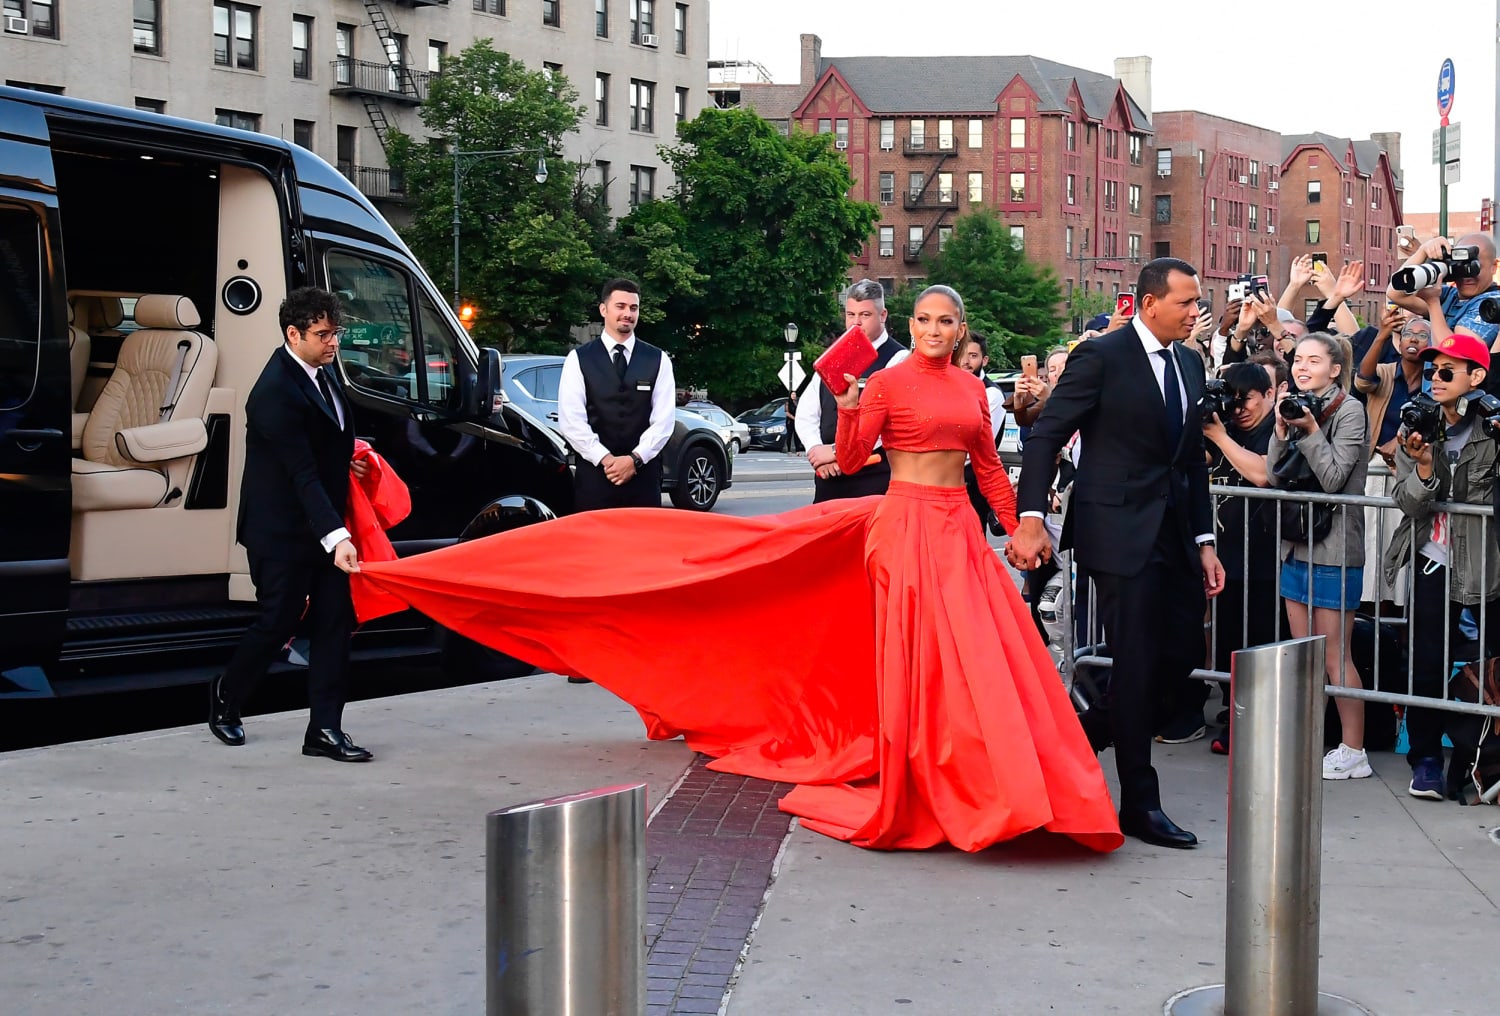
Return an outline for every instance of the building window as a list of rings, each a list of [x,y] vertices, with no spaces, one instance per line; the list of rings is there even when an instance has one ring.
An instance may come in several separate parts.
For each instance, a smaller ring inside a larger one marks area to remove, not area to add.
[[[1011,118],[1009,122],[1010,145],[1011,149],[1023,149],[1026,145],[1026,122],[1024,118]]]
[[[542,0],[542,22],[545,26],[561,28],[561,0]]]
[[[1009,175],[1010,197],[1011,202],[1024,202],[1026,198],[1026,177],[1024,172],[1014,172]]]
[[[1065,229],[1065,256],[1070,258],[1073,254],[1074,240],[1074,230],[1072,226],[1067,226]]]
[[[1204,150],[1200,148],[1197,153],[1198,170],[1198,174],[1201,179],[1206,176],[1206,154]]]
[[[1143,144],[1141,136],[1136,134],[1129,135],[1129,161],[1131,165],[1138,166],[1142,164],[1143,158]]]
[[[166,104],[165,100],[152,99],[144,97],[137,96],[134,101],[134,108],[139,111],[151,112],[160,114],[165,112]]]
[[[1172,175],[1172,150],[1168,148],[1157,150],[1157,175],[1164,177]]]
[[[1018,250],[1024,250],[1025,236],[1024,226],[1020,225],[1011,225],[1009,228],[1010,238],[1013,246]]]
[[[915,254],[920,253],[925,241],[923,227],[919,226],[909,226],[908,231],[908,246],[910,253]]]
[[[653,131],[653,116],[655,83],[632,78],[630,86],[631,129],[648,133]]]
[[[447,46],[446,42],[435,40],[429,40],[427,51],[428,55],[427,62],[427,70],[432,73],[441,73],[442,60],[446,58]]]
[[[879,129],[880,147],[883,150],[892,150],[894,147],[894,121],[889,119],[884,119],[880,121]]]
[[[688,8],[686,4],[675,4],[674,19],[674,48],[676,53],[685,55],[687,51],[687,41],[686,37]]]
[[[1134,184],[1129,185],[1128,200],[1128,210],[1131,215],[1139,216],[1141,213],[1141,189],[1140,185]]]
[[[894,204],[895,172],[880,172],[879,177],[879,200],[882,205]]]
[[[1106,129],[1104,133],[1105,135],[1105,157],[1111,159],[1118,159],[1119,155],[1118,148],[1118,143],[1119,133],[1112,129]]]
[[[938,200],[943,204],[953,203],[955,199],[953,187],[953,174],[949,172],[939,172],[937,176],[938,188]]]
[[[1217,244],[1210,244],[1210,257],[1209,266],[1211,270],[1218,270],[1218,249]]]
[[[599,200],[606,212],[610,206],[610,199],[609,194],[611,179],[610,175],[611,163],[605,160],[596,160],[595,165],[598,177],[599,195]]]
[[[23,0],[3,0],[3,16],[10,18],[29,19],[28,35],[57,39],[58,31],[54,12],[55,0],[31,0],[29,5]]]
[[[983,203],[983,171],[969,171],[967,179],[968,202],[975,204]]]
[[[1154,222],[1166,224],[1172,222],[1172,195],[1156,195],[1154,199]]]
[[[1321,242],[1321,235],[1320,220],[1306,220],[1305,239],[1306,243],[1317,243]]]
[[[849,120],[846,118],[840,118],[835,121],[835,137],[836,147],[842,149],[847,149],[849,142]]]
[[[314,144],[314,122],[307,120],[293,120],[293,139],[294,143],[304,148],[311,150]]]
[[[1312,204],[1321,202],[1321,182],[1318,180],[1309,180],[1307,184],[1307,203]]]
[[[292,37],[292,63],[293,77],[301,79],[312,79],[311,48],[313,18],[304,16],[293,16]]]
[[[1076,123],[1070,120],[1065,122],[1065,146],[1067,151],[1076,151]]]
[[[55,95],[64,95],[66,87],[14,79],[4,79],[5,86]]]
[[[983,144],[983,121],[979,119],[970,119],[968,122],[968,147],[973,150],[981,149]]]
[[[894,226],[887,226],[881,225],[879,229],[878,240],[878,252],[880,257],[892,257],[894,253]]]
[[[502,16],[506,15],[506,5],[505,0],[473,0],[473,9],[478,12]]]
[[[1133,261],[1139,261],[1141,256],[1141,236],[1138,234],[1128,234],[1128,256]]]
[[[910,148],[917,150],[925,148],[925,120],[911,120],[909,127]]]
[[[595,90],[595,103],[596,125],[607,126],[609,122],[609,92],[610,74],[596,73]]]
[[[654,36],[655,31],[654,14],[654,0],[630,0],[630,8],[631,42],[635,44],[642,44],[645,36]]]
[[[919,197],[925,188],[925,178],[922,172],[909,172],[908,179],[908,192],[914,202]]]
[[[608,38],[609,34],[608,27],[608,0],[596,0],[596,37],[601,38]]]
[[[133,0],[133,43],[135,52],[153,55],[161,55],[160,32],[160,0]]]
[[[819,135],[824,135],[831,134],[833,130],[833,122],[831,118],[818,118],[816,132]]]
[[[1382,196],[1382,189],[1378,186],[1372,188],[1371,193],[1372,203],[1372,207],[1377,209],[1381,208],[1383,203]]]
[[[1260,163],[1258,160],[1249,160],[1249,183],[1251,187],[1259,187]]]
[[[1216,198],[1210,198],[1210,225],[1214,226],[1218,225],[1218,203]]]
[[[341,171],[352,170],[356,160],[357,127],[340,125],[336,129],[336,164]]]
[[[677,87],[674,92],[674,113],[676,122],[680,124],[685,122],[689,99],[689,89],[685,87]]]
[[[632,166],[629,201],[631,208],[635,208],[642,203],[654,200],[655,169],[651,167]]]
[[[1258,231],[1259,227],[1259,207],[1253,203],[1248,206],[1248,219],[1247,226],[1250,231]]]
[[[944,251],[952,235],[953,230],[951,226],[940,226],[938,229],[938,248],[939,252]]]
[[[1250,248],[1247,252],[1247,272],[1250,274],[1255,274],[1257,270],[1257,252],[1254,248]]]
[[[337,24],[335,34],[335,46],[336,58],[334,75],[337,85],[350,85],[352,78],[351,67],[354,44],[354,27],[346,24]]]
[[[562,76],[563,72],[563,68],[561,64],[543,61],[542,70],[547,79],[551,81]]]
[[[256,41],[258,8],[239,3],[219,1],[214,4],[215,65],[254,70],[257,65]]]
[[[229,127],[249,131],[260,131],[260,114],[223,109],[216,109],[215,123],[220,126]]]
[[[1351,245],[1351,223],[1346,220],[1343,224],[1343,244],[1346,248]]]
[[[953,119],[939,119],[938,124],[938,145],[940,150],[952,150],[954,146]]]
[[[1105,180],[1103,186],[1104,193],[1103,197],[1104,209],[1110,211],[1117,211],[1118,207],[1117,192],[1117,182],[1113,180]]]
[[[1076,176],[1073,174],[1067,174],[1065,184],[1066,200],[1067,204],[1072,205],[1076,204]]]

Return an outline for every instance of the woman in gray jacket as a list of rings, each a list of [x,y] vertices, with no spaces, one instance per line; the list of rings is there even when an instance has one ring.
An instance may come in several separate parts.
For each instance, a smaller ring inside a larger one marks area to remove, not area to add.
[[[1276,487],[1357,495],[1363,493],[1368,469],[1367,426],[1364,406],[1346,391],[1352,371],[1350,346],[1344,338],[1316,332],[1301,339],[1294,350],[1291,374],[1297,392],[1282,400],[1268,451],[1271,484]],[[1322,634],[1326,639],[1325,669],[1332,685],[1358,688],[1362,684],[1350,656],[1350,639],[1363,584],[1364,546],[1364,509],[1337,506],[1331,509],[1331,523],[1323,534],[1318,509],[1283,507],[1283,537],[1296,528],[1291,517],[1300,515],[1307,540],[1282,539],[1280,587],[1293,637]],[[1373,774],[1363,747],[1364,703],[1356,699],[1337,698],[1336,703],[1343,732],[1343,743],[1324,756],[1323,779],[1365,778]],[[1288,418],[1288,405],[1298,396],[1312,396],[1310,408]]]

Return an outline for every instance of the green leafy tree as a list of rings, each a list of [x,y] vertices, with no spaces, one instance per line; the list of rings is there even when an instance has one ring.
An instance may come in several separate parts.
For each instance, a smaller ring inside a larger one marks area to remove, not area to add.
[[[461,298],[480,308],[473,334],[477,342],[510,351],[559,352],[571,346],[570,326],[585,323],[598,302],[597,289],[605,271],[598,254],[608,218],[597,215],[598,194],[579,183],[577,167],[558,156],[562,137],[575,130],[586,110],[565,77],[531,71],[483,38],[454,58],[444,61],[441,75],[434,78],[421,113],[430,141],[394,132],[388,156],[393,172],[400,174],[413,201],[413,221],[403,234],[420,261],[437,280],[453,278],[452,230],[454,193],[453,139],[463,151],[540,150],[547,152],[548,179],[539,185],[533,178],[537,152],[461,161]]]
[[[1091,319],[1100,314],[1111,314],[1115,307],[1115,299],[1099,289],[1085,293],[1080,290],[1075,290],[1072,298],[1071,314],[1080,330]]]
[[[810,340],[835,330],[841,318],[835,295],[845,283],[850,261],[874,229],[879,210],[846,195],[854,182],[845,161],[824,137],[797,131],[785,137],[764,119],[748,111],[712,109],[679,126],[679,143],[661,149],[678,182],[672,194],[662,200],[644,203],[618,224],[610,259],[624,273],[643,281],[643,314],[655,319],[645,334],[674,355],[678,380],[711,390],[715,397],[731,398],[770,391],[784,352],[784,324],[794,321]]]
[[[1039,354],[1062,340],[1061,291],[1052,269],[1032,263],[1012,238],[1008,227],[993,209],[982,208],[955,219],[953,233],[943,250],[924,260],[928,283],[950,285],[963,296],[969,326],[986,336],[992,365],[1014,368],[1023,354]]]

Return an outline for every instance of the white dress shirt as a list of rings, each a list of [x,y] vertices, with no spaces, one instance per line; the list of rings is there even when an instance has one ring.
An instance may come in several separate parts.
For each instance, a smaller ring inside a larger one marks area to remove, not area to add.
[[[308,376],[321,400],[322,392],[317,383],[318,372],[321,368],[308,364],[294,353],[289,344],[284,344],[284,351]],[[326,552],[332,552],[342,541],[352,539],[350,532],[343,526],[320,538],[320,544]],[[336,393],[333,399],[333,407],[342,431],[346,419],[343,405]],[[330,390],[335,390],[330,381]]]
[[[986,385],[985,387],[991,422],[992,437],[998,439],[1004,425],[1007,415],[1004,406],[1004,394],[1000,389]]]
[[[576,349],[567,354],[558,383],[558,423],[560,433],[578,455],[596,467],[609,452],[589,424],[586,403],[586,389]],[[645,464],[661,453],[674,429],[676,400],[675,379],[669,356],[663,351],[652,393],[649,425],[633,450]],[[612,361],[616,348],[623,348],[627,364],[632,359],[636,343],[634,333],[622,342],[606,333],[602,338],[606,354]]]
[[[825,444],[821,437],[821,427],[822,405],[820,396],[822,387],[820,376],[814,370],[811,380],[798,399],[795,418],[795,428],[798,439],[805,449]],[[909,350],[902,347],[893,354],[886,367],[894,366],[910,354]],[[887,332],[883,331],[873,345],[878,352],[885,342],[891,341]],[[874,447],[879,447],[881,442],[877,439]]]

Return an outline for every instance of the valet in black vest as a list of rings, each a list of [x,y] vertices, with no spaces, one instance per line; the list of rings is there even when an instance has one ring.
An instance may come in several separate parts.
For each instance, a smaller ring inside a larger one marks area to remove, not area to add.
[[[559,430],[577,454],[574,475],[575,509],[579,511],[624,507],[659,507],[661,503],[662,453],[675,423],[675,382],[669,359],[663,351],[633,336],[639,305],[638,290],[628,281],[614,280],[606,286],[601,312],[605,320],[605,334],[568,354],[559,383]]]
[[[854,474],[815,478],[815,503],[844,498],[853,498],[886,493],[890,478],[890,469],[885,459],[884,448],[876,447],[875,452],[880,458],[879,463],[873,463]],[[838,420],[838,408],[833,394],[815,377],[811,387],[816,387],[818,410],[817,426],[819,443],[831,446],[835,443]],[[860,387],[876,371],[890,365],[899,354],[906,354],[908,350],[887,335],[882,335],[876,347],[877,359],[861,374]]]

